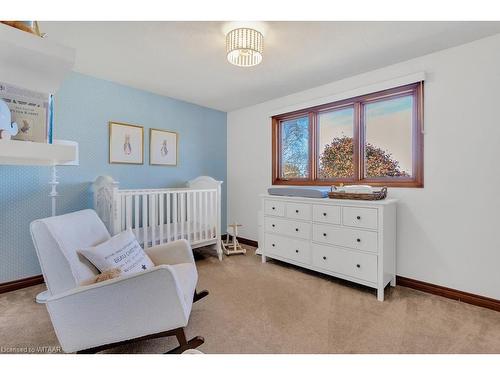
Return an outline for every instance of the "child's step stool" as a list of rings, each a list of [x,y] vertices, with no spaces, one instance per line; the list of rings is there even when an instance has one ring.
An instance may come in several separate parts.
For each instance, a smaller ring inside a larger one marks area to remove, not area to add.
[[[246,250],[240,245],[237,239],[238,233],[238,227],[243,226],[240,224],[234,223],[229,225],[228,224],[228,228],[226,236],[226,242],[222,241],[223,250],[226,255],[239,254],[245,254]],[[229,241],[230,236],[232,236],[232,242]]]

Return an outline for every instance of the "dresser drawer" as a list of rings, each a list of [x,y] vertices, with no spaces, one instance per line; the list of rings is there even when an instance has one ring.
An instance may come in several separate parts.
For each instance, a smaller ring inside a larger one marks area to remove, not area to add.
[[[286,206],[286,216],[289,218],[303,220],[311,220],[311,205],[309,204],[297,203],[287,203]]]
[[[313,227],[313,232],[312,236],[314,241],[340,246],[347,247],[359,250],[366,251],[377,252],[378,234],[374,232],[359,230],[342,227],[337,227],[321,224],[315,224]]]
[[[271,217],[265,217],[264,222],[264,227],[266,232],[280,234],[280,235],[291,236],[304,239],[311,239],[311,224],[306,222],[301,222],[297,221]]]
[[[264,213],[267,215],[281,216],[285,216],[285,203],[281,201],[267,200],[265,200],[264,207]]]
[[[321,205],[313,205],[313,221],[334,224],[340,224],[341,220],[341,206]]]
[[[281,236],[265,233],[265,252],[271,255],[274,255],[306,264],[311,264],[310,245],[309,241],[289,238]]]
[[[377,209],[371,208],[344,207],[343,207],[342,212],[342,221],[343,225],[362,228],[371,229],[378,229],[378,214]]]
[[[377,282],[377,256],[373,254],[360,253],[334,247],[314,244],[312,248],[312,264],[317,267],[359,279],[375,283]]]

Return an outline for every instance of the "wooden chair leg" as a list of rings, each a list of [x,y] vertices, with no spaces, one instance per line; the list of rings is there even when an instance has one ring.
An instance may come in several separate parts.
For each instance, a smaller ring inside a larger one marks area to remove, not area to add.
[[[126,340],[121,342],[108,344],[101,346],[82,350],[75,352],[78,354],[94,354],[107,349],[113,348],[127,344],[157,338],[171,336],[176,336],[179,343],[179,346],[164,354],[179,354],[187,350],[196,348],[204,343],[204,338],[200,336],[197,336],[192,339],[187,341],[185,334],[184,327],[175,329],[150,335],[144,336],[134,339]]]
[[[209,294],[208,290],[203,290],[200,292],[195,291],[195,293],[193,299],[193,303],[196,302],[201,299],[205,297]]]
[[[91,349],[87,349],[81,350],[76,352],[76,354],[95,354],[99,352],[100,351],[93,348],[89,348]]]
[[[200,336],[197,336],[192,339],[187,341],[183,327],[178,329],[176,330],[175,335],[179,342],[179,346],[165,353],[166,354],[180,354],[189,349],[194,349],[198,347],[204,343],[204,338]]]
[[[187,341],[184,330],[183,328],[180,328],[176,330],[175,335],[178,341],[180,346],[185,346],[187,343]]]

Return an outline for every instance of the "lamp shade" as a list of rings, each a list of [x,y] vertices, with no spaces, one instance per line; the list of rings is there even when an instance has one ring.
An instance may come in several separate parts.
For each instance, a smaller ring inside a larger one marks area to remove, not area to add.
[[[226,47],[227,59],[231,64],[242,67],[248,67],[257,65],[262,61],[263,53],[263,42],[264,38],[262,33],[254,29],[248,28],[237,28],[228,32],[226,36]]]

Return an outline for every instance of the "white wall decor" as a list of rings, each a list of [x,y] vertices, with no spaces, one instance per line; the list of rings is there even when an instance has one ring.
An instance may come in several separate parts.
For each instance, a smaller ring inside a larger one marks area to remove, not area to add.
[[[155,165],[176,166],[177,164],[178,133],[174,132],[157,129],[150,129],[150,164]]]
[[[109,122],[109,163],[128,164],[143,164],[144,148],[144,139],[143,141],[144,128],[141,126],[115,122]]]

